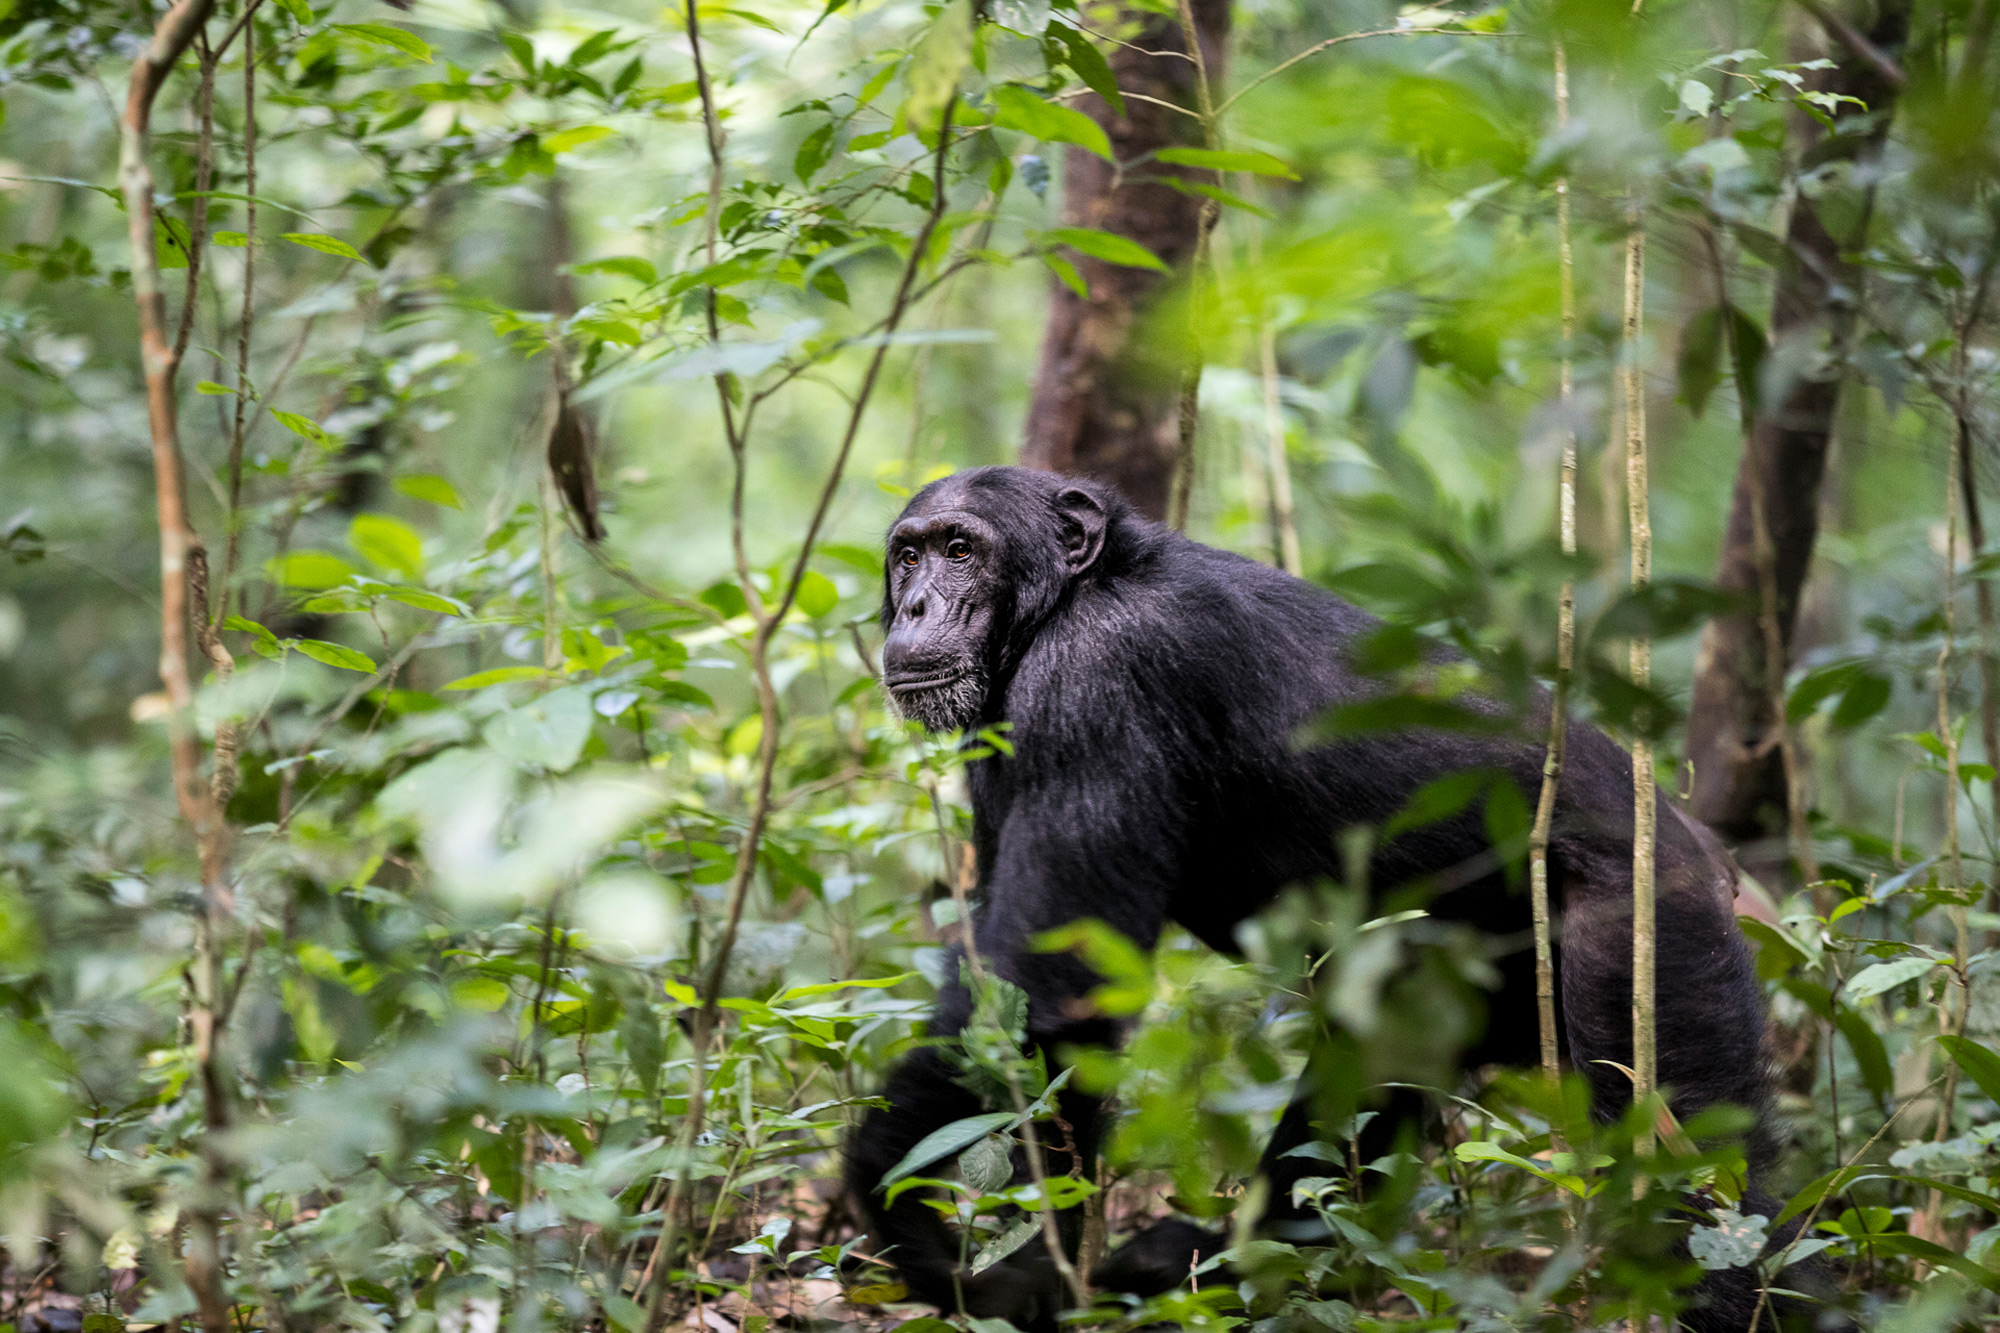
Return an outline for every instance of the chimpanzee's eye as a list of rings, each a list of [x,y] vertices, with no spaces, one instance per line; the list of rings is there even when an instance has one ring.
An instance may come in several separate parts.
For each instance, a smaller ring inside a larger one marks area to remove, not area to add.
[[[921,562],[921,555],[915,547],[907,546],[900,551],[899,560],[905,568],[914,568]]]
[[[971,548],[969,543],[963,539],[955,539],[946,546],[946,556],[953,560],[962,560],[968,558],[971,553]]]

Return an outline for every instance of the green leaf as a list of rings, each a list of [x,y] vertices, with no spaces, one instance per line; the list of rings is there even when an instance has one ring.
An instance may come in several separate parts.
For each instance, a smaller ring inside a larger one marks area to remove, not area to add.
[[[295,413],[274,409],[271,414],[273,418],[291,432],[309,441],[322,449],[330,451],[338,447],[337,443],[324,429],[311,419]]]
[[[962,73],[971,60],[974,29],[971,0],[948,0],[916,47],[907,73],[909,92],[902,109],[909,126],[922,136],[934,138],[941,124],[944,107],[955,94]]]
[[[274,633],[263,625],[240,616],[232,615],[225,619],[224,628],[254,635],[253,650],[261,656],[274,661],[283,658],[283,649]]]
[[[1854,1004],[1872,998],[1925,975],[1940,964],[1927,957],[1904,957],[1874,964],[1863,969],[1848,980],[1841,993],[1844,999]]]
[[[469,609],[464,604],[430,591],[412,588],[398,587],[386,591],[383,595],[390,599],[414,608],[456,616],[465,616]]]
[[[989,1134],[999,1132],[1020,1123],[1021,1117],[1009,1112],[992,1112],[957,1120],[929,1134],[908,1151],[901,1160],[882,1177],[875,1188],[882,1189],[946,1156],[954,1155]]]
[[[796,604],[807,616],[816,619],[832,611],[838,605],[839,595],[837,587],[824,575],[812,570],[807,570],[801,579],[796,598]]]
[[[1292,180],[1300,179],[1297,173],[1282,160],[1270,154],[1252,150],[1216,150],[1188,147],[1172,147],[1156,151],[1154,155],[1157,160],[1172,164],[1213,170],[1219,172],[1240,172]]]
[[[541,140],[543,150],[553,156],[614,136],[617,132],[610,127],[602,125],[584,125],[544,135]]]
[[[303,26],[312,24],[314,20],[313,12],[306,0],[276,0],[276,3],[298,23]]]
[[[1959,1036],[1941,1035],[1936,1040],[1954,1062],[1994,1103],[2000,1103],[2000,1055],[1975,1040]]]
[[[366,655],[354,649],[335,643],[314,639],[293,640],[292,646],[305,656],[330,666],[365,673],[372,673],[376,668],[374,661]]]
[[[298,550],[273,559],[266,564],[266,575],[275,583],[287,589],[316,590],[334,587],[346,583],[358,570],[340,555],[318,550]]]
[[[434,474],[416,473],[397,477],[393,484],[398,492],[411,498],[456,510],[463,509],[461,498],[453,485],[448,479]]]
[[[427,42],[413,34],[387,24],[373,23],[348,23],[334,25],[334,29],[367,42],[394,50],[426,64],[432,63],[432,49]]]
[[[282,233],[280,238],[309,249],[345,258],[366,262],[365,258],[348,243],[335,237],[320,233]]]
[[[376,566],[414,578],[422,567],[422,539],[415,529],[401,520],[385,514],[365,513],[355,516],[349,525],[348,542],[355,551]]]
[[[1115,114],[1124,114],[1125,104],[1114,75],[1105,58],[1085,34],[1061,21],[1051,23],[1046,36],[1061,46],[1061,60],[1080,80],[1103,100]],[[1056,59],[1053,50],[1045,44],[1051,59]]]
[[[969,1267],[972,1274],[979,1274],[1008,1257],[1036,1237],[1040,1230],[1040,1214],[1031,1213],[1018,1218],[1006,1229],[985,1244],[974,1258]]]
[[[628,277],[648,286],[658,282],[658,274],[653,264],[643,258],[634,256],[613,256],[572,265],[572,271],[578,274],[608,273]]]
[[[1042,262],[1058,279],[1081,299],[1088,299],[1089,294],[1087,284],[1073,264],[1062,256],[1052,253],[1046,253],[1040,256]]]
[[[1044,99],[1028,89],[1017,85],[1004,85],[993,89],[995,125],[1027,134],[1039,140],[1074,144],[1109,160],[1113,158],[1111,145],[1102,127],[1082,112]]]
[[[1750,916],[1738,916],[1739,929],[1757,945],[1756,969],[1760,980],[1774,980],[1809,962],[1808,955],[1780,929]]]
[[[492,685],[517,681],[542,678],[548,674],[543,668],[523,665],[489,669],[459,678],[439,688],[444,691],[468,691],[482,689]]]
[[[830,122],[812,131],[802,140],[794,158],[794,170],[801,184],[810,184],[812,178],[830,159],[833,151],[832,142],[836,125]]]
[[[1116,265],[1144,268],[1167,272],[1168,266],[1144,246],[1128,238],[1093,228],[1069,227],[1056,229],[1043,234],[1043,239],[1049,242],[1066,245],[1085,255]]]
[[[202,380],[196,383],[195,389],[198,394],[206,396],[234,396],[234,390],[224,385],[208,380]]]

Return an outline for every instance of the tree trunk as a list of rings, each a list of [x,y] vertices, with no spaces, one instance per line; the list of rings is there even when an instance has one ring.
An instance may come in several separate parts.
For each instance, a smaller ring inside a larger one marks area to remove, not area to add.
[[[1055,283],[1020,461],[1025,465],[1091,477],[1115,485],[1150,518],[1165,517],[1178,443],[1177,398],[1184,342],[1180,337],[1134,341],[1149,302],[1188,268],[1196,250],[1202,199],[1153,181],[1125,181],[1121,168],[1083,149],[1071,147],[1064,162],[1064,225],[1093,227],[1133,239],[1163,259],[1174,275],[1076,256],[1077,267],[1089,290],[1087,299]],[[1177,20],[1171,17],[1129,10],[1118,29],[1128,40],[1106,57],[1126,102],[1121,115],[1092,93],[1075,103],[1105,129],[1119,164],[1128,164],[1163,147],[1203,144],[1201,118],[1158,104],[1163,101],[1192,113],[1197,106],[1197,76]],[[1220,85],[1229,23],[1229,0],[1193,0],[1191,7],[1210,84]],[[1135,175],[1212,181],[1214,174],[1149,163],[1130,167]]]
[[[1801,193],[1792,208],[1773,296],[1771,345],[1807,340],[1832,346],[1825,369],[1803,372],[1772,402],[1759,402],[1740,465],[1716,578],[1719,588],[1742,595],[1747,607],[1759,606],[1769,577],[1782,653],[1789,660],[1799,600],[1816,541],[1820,488],[1837,405],[1858,275],[1842,254],[1861,238],[1831,236],[1816,199]],[[1712,619],[1699,642],[1686,754],[1694,769],[1693,812],[1732,842],[1782,836],[1788,799],[1778,732],[1786,661],[1767,663],[1764,626],[1755,611]],[[1863,100],[1870,116],[1829,136],[1803,116],[1798,121],[1814,136],[1802,153],[1802,168],[1873,155],[1886,135],[1898,87],[1875,64],[1846,48],[1835,48],[1836,66],[1819,76],[1819,88]],[[1883,3],[1866,38],[1877,51],[1899,52],[1907,32],[1910,0]],[[1760,570],[1756,510],[1762,497],[1770,569]]]

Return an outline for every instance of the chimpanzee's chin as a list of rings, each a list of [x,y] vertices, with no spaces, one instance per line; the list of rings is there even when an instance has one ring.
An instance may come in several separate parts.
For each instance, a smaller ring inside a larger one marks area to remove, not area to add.
[[[887,692],[891,705],[898,714],[935,734],[969,729],[977,723],[984,700],[985,686],[982,673],[968,671],[952,678],[918,688],[900,687],[891,683]]]

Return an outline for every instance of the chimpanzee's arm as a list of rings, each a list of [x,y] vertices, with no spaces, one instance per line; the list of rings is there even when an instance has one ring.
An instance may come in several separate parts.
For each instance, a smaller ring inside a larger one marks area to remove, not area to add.
[[[998,839],[973,934],[983,967],[1028,992],[1028,1040],[1047,1054],[1051,1074],[1058,1069],[1058,1046],[1115,1042],[1117,1025],[1092,1010],[1086,997],[1102,980],[1071,953],[1035,953],[1034,936],[1080,918],[1101,918],[1145,948],[1156,941],[1169,897],[1166,834],[1154,827],[1144,839],[1126,818],[1070,787],[1060,800],[1016,800]],[[951,1311],[961,1303],[973,1315],[1008,1317],[1020,1328],[1049,1327],[1066,1301],[1042,1246],[1032,1243],[1011,1260],[976,1277],[959,1272],[959,1243],[912,1190],[884,1209],[877,1182],[924,1136],[955,1120],[990,1109],[958,1083],[947,1051],[932,1046],[910,1055],[894,1072],[884,1093],[889,1108],[871,1112],[850,1142],[845,1166],[849,1187],[867,1210],[877,1253],[887,1248],[914,1295]],[[1099,1099],[1066,1090],[1059,1104],[1086,1174],[1096,1153]],[[931,1037],[956,1037],[969,1019],[971,998],[954,976],[940,993]],[[1072,1166],[1061,1131],[1043,1125],[1039,1134],[1051,1174],[1065,1174]]]

